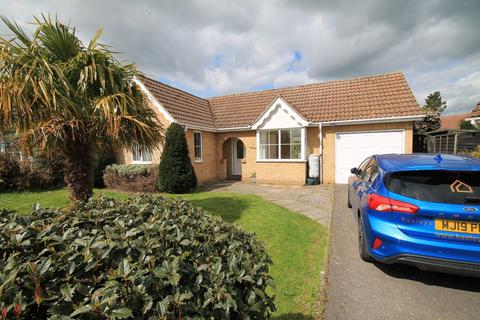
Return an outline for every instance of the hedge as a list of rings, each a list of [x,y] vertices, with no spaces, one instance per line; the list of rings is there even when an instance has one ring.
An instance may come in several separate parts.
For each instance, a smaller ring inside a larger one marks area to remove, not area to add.
[[[0,154],[0,191],[6,191],[11,190],[18,191],[36,189],[46,189],[64,186],[62,167],[60,161],[54,160],[47,160],[40,156],[38,156],[33,160],[27,160],[21,161],[12,157],[7,154]]]
[[[237,226],[224,223],[221,219],[183,201],[145,195],[121,203],[108,198],[93,199],[85,204],[78,204],[67,210],[39,209],[26,216],[3,210],[0,214],[0,308],[7,318],[36,319],[152,319],[267,319],[275,308],[267,289],[274,285],[268,272],[271,261],[265,249],[252,234],[244,232]]]
[[[103,178],[107,188],[117,190],[132,192],[156,192],[156,183],[158,175],[157,167],[153,165],[133,164],[123,165],[113,164],[106,167]]]

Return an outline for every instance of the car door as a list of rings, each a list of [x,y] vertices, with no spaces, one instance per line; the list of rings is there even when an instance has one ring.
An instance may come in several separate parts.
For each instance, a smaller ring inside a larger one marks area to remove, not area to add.
[[[379,170],[378,165],[375,159],[371,159],[367,166],[363,172],[360,178],[361,182],[358,185],[356,189],[357,196],[359,203],[359,207],[361,208],[367,204],[368,200],[368,194],[372,192],[372,187],[375,180],[379,174]]]
[[[357,195],[357,190],[360,186],[361,185],[363,180],[362,176],[363,176],[365,172],[367,167],[372,159],[372,158],[369,157],[362,162],[358,168],[357,173],[355,174],[350,178],[349,189],[350,196],[352,207],[354,210],[355,213],[357,208],[359,207],[359,199]]]

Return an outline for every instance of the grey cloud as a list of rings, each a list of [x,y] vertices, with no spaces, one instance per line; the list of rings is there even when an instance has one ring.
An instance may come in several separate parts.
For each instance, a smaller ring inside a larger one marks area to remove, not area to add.
[[[351,77],[400,70],[405,72],[419,101],[423,102],[424,96],[431,91],[442,89],[446,98],[452,100],[448,112],[462,111],[477,98],[476,92],[480,92],[479,75],[475,74],[480,65],[478,55],[480,51],[480,1],[457,0],[397,1],[372,0],[356,1],[351,0],[329,1],[306,0],[230,1],[215,0],[181,1],[98,1],[88,0],[58,1],[0,1],[3,14],[24,24],[40,13],[57,13],[60,19],[72,22],[86,42],[100,25],[106,29],[102,40],[121,53],[120,58],[136,63],[143,72],[156,78],[167,79],[198,94],[206,95],[248,90],[258,87],[300,84],[308,82]],[[288,66],[296,49],[304,56],[292,71]],[[212,62],[219,54],[224,58],[220,67]],[[7,30],[0,24],[0,35]]]

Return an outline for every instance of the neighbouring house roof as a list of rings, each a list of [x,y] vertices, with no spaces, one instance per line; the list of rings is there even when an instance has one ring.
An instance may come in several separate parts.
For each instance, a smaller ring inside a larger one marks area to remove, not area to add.
[[[471,118],[480,117],[480,102],[478,102],[474,109],[473,108],[472,112],[467,115],[467,118]]]
[[[398,117],[407,116],[419,116],[423,114],[402,73],[391,73],[382,75],[364,77],[348,80],[331,81],[284,88],[245,93],[227,95],[203,99],[161,83],[147,78],[141,78],[145,85],[176,120],[182,123],[200,126],[223,128],[231,128],[250,127],[270,105],[275,98],[281,97],[307,120],[311,122],[320,122]]]
[[[457,114],[442,116],[441,119],[441,128],[439,129],[459,129],[459,124],[460,122],[468,117],[469,113],[463,113],[461,114]]]

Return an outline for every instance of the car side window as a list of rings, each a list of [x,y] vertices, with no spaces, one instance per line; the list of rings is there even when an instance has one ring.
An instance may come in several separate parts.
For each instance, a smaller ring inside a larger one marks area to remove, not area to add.
[[[371,158],[368,158],[366,159],[362,162],[358,168],[358,176],[362,177],[368,165],[371,160]]]
[[[378,175],[379,174],[379,170],[377,164],[375,160],[372,160],[368,165],[361,177],[362,179],[363,180],[367,182],[372,183]]]

